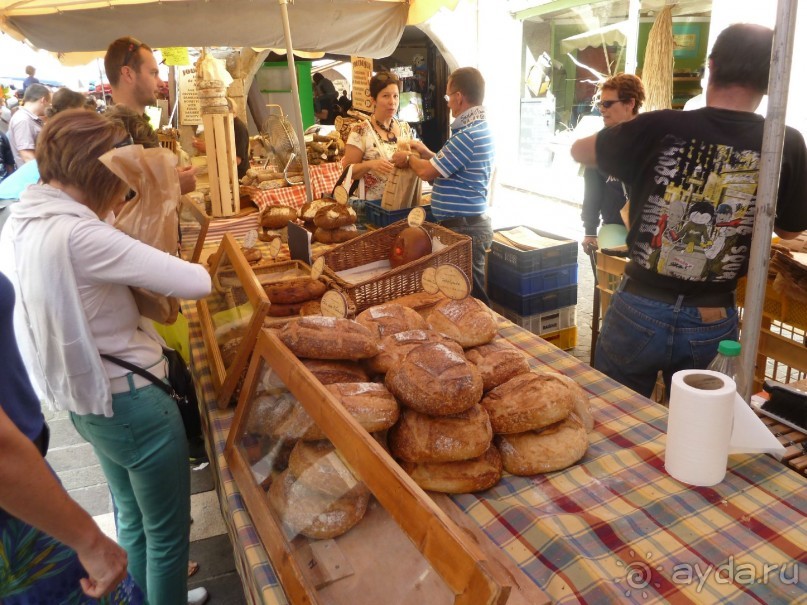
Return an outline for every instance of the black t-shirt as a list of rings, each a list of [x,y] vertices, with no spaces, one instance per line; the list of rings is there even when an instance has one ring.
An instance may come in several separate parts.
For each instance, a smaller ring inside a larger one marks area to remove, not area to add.
[[[737,279],[747,272],[757,193],[764,119],[756,114],[708,107],[690,112],[667,110],[641,114],[632,120],[601,131],[596,140],[598,164],[602,170],[624,181],[631,190],[628,276],[646,284],[683,294],[729,292],[735,290]],[[807,152],[802,134],[791,128],[786,128],[775,225],[784,230],[795,232],[807,229]]]

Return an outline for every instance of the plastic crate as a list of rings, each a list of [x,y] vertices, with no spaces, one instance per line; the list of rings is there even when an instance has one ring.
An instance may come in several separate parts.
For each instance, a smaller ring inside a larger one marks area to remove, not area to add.
[[[400,220],[405,220],[412,208],[405,208],[397,210],[387,210],[381,207],[381,201],[366,200],[364,204],[364,211],[367,222],[378,227],[385,227]],[[429,204],[421,206],[426,212],[426,222],[434,222],[434,218]]]
[[[542,339],[562,350],[569,350],[575,348],[577,345],[577,339],[578,335],[576,326],[571,327],[554,332],[539,335]]]
[[[503,306],[494,302],[492,305],[493,310],[517,325],[535,334],[540,335],[572,327],[576,325],[576,305],[566,307],[529,316],[522,316]]]
[[[529,316],[571,306],[577,304],[577,284],[526,296],[516,295],[501,287],[488,283],[488,293],[491,299],[522,316]]]
[[[536,250],[524,251],[495,240],[492,243],[490,253],[490,262],[496,265],[508,266],[513,270],[519,273],[530,273],[577,263],[578,249],[578,242],[539,230],[530,228],[534,232],[543,237],[558,241],[556,245]]]
[[[529,295],[576,284],[578,280],[578,264],[572,264],[530,273],[520,273],[515,271],[507,265],[500,265],[493,263],[488,266],[488,282],[496,285],[518,295]]]

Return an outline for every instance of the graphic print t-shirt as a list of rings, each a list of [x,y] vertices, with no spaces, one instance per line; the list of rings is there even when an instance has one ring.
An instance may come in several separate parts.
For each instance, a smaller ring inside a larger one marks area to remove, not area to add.
[[[628,275],[648,285],[675,290],[681,293],[734,291],[738,278],[746,274],[755,213],[764,120],[756,114],[710,108],[685,113],[671,110],[651,112],[601,132],[597,139],[597,155],[600,168],[630,184],[632,192],[630,211],[629,256]],[[803,139],[797,131],[788,128],[786,133],[778,202],[776,206],[776,226],[789,231],[800,231],[807,228],[807,157]]]

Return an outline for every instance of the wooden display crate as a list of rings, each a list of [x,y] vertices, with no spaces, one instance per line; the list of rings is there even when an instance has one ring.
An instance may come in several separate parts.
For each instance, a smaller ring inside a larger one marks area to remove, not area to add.
[[[291,604],[322,603],[352,605],[456,604],[539,605],[549,602],[545,594],[499,549],[466,519],[450,498],[438,494],[433,502],[391,458],[384,448],[363,428],[271,331],[265,330],[259,335],[224,452],[249,512]],[[271,453],[251,452],[247,424],[255,403],[258,385],[278,385],[278,379],[299,402],[332,443],[355,477],[364,482],[377,501],[358,524],[341,536],[327,540],[315,540],[291,534],[270,505],[262,485],[278,476]]]

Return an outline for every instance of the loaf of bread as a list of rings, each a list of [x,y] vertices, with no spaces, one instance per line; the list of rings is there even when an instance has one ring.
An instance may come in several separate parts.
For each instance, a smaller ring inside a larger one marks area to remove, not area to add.
[[[462,347],[451,339],[431,330],[409,330],[385,336],[378,345],[379,354],[368,360],[367,365],[371,371],[380,374],[386,374],[390,368],[400,365],[408,353],[417,346],[428,343],[440,343],[444,344],[460,356],[464,355]]]
[[[339,383],[354,383],[369,382],[369,377],[363,367],[356,362],[351,361],[303,359],[302,362],[311,373],[324,385]]]
[[[585,455],[588,445],[588,436],[580,421],[573,412],[565,419],[541,430],[508,435],[497,435],[495,439],[501,453],[504,468],[511,474],[525,476],[565,469],[579,461]]]
[[[313,491],[297,480],[293,474],[287,469],[272,481],[268,494],[268,501],[284,525],[294,534],[301,534],[312,539],[329,539],[337,537],[345,533],[361,520],[365,513],[369,500],[369,492],[363,484],[359,483],[350,491],[338,499]]]
[[[329,440],[311,442],[299,441],[292,450],[288,460],[288,467],[292,474],[305,486],[315,492],[338,498],[350,492],[359,481],[341,458],[333,445]]]
[[[363,311],[356,317],[356,321],[368,328],[378,341],[389,335],[410,330],[425,330],[427,326],[425,320],[414,310],[404,306],[393,303],[387,303],[371,307]]]
[[[332,229],[325,229],[318,226],[315,230],[313,236],[314,241],[326,244],[332,244],[343,243],[357,237],[359,233],[355,225],[350,225]]]
[[[592,431],[595,425],[594,418],[591,409],[589,397],[584,389],[575,381],[571,378],[562,374],[558,374],[570,388],[573,401],[573,410],[583,425],[587,433]]]
[[[430,328],[451,338],[466,348],[477,346],[490,342],[498,332],[498,328],[495,318],[489,308],[478,300],[472,297],[467,297],[460,300],[446,300],[435,307],[427,318]]]
[[[400,403],[424,414],[441,415],[459,414],[479,402],[482,395],[482,378],[476,367],[450,347],[439,343],[430,343],[417,346],[410,351],[399,366],[391,368],[385,378],[385,383]]]
[[[354,321],[342,318],[318,316],[307,316],[291,322],[279,330],[278,337],[294,354],[301,358],[354,360],[370,358],[378,354],[378,348],[375,340],[367,328]]]
[[[350,225],[356,224],[357,216],[354,209],[346,205],[335,203],[328,206],[321,207],[314,215],[313,222],[317,227],[331,230]]]
[[[471,348],[465,351],[466,358],[477,366],[482,376],[484,392],[486,392],[506,382],[517,375],[529,372],[530,368],[526,356],[504,339],[497,339],[489,343]]]
[[[502,477],[502,458],[497,448],[492,444],[485,453],[478,457],[468,460],[449,462],[412,463],[404,461],[400,463],[402,467],[422,489],[432,491],[455,494],[476,492],[486,490],[496,485]]]
[[[328,287],[322,281],[313,279],[309,277],[302,277],[296,279],[281,281],[264,285],[264,289],[271,304],[287,304],[302,303],[311,300],[321,298]]]
[[[544,372],[532,372],[518,375],[487,393],[481,403],[488,412],[494,433],[516,433],[543,428],[566,418],[573,411],[573,403],[570,390],[566,383],[554,373]]]
[[[407,409],[402,410],[400,420],[388,433],[388,444],[393,457],[410,462],[445,462],[470,459],[482,455],[489,447],[493,436],[490,423],[486,412],[479,404],[474,404],[471,408],[461,413],[449,416],[434,416],[423,414]]]
[[[295,222],[298,215],[297,209],[287,206],[270,206],[261,211],[260,216],[260,222],[262,227],[269,229],[281,229],[287,227],[289,221]]]

